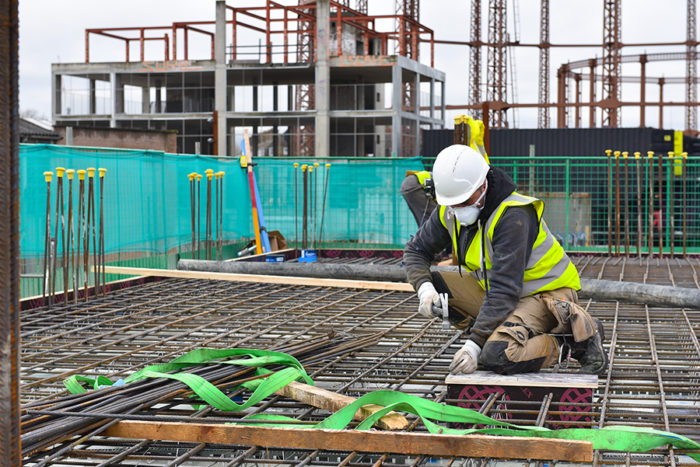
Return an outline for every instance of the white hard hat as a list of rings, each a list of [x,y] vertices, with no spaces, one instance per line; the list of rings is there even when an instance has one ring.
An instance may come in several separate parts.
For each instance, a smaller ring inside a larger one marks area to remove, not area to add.
[[[432,171],[437,201],[439,205],[448,206],[463,203],[483,184],[490,167],[481,154],[469,146],[456,144],[443,149],[437,156]]]

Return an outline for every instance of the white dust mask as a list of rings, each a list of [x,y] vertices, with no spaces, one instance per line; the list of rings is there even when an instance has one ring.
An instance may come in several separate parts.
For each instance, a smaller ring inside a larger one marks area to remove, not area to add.
[[[484,190],[479,198],[472,204],[468,206],[460,207],[456,207],[452,208],[454,214],[457,220],[461,225],[466,226],[473,224],[477,219],[483,207],[477,207],[485,197],[488,187],[488,183]]]

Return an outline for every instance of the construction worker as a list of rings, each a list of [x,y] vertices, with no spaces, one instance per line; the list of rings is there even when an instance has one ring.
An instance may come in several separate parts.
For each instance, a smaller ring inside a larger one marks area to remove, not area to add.
[[[472,373],[477,367],[503,374],[532,372],[559,362],[560,354],[578,359],[584,373],[602,373],[608,364],[602,343],[604,338],[602,324],[577,304],[577,292],[580,288],[578,272],[541,217],[545,206],[541,200],[516,193],[514,181],[502,170],[488,165],[480,153],[465,145],[452,145],[439,153],[432,171],[438,207],[405,246],[404,259],[408,280],[417,292],[420,301],[419,312],[429,318],[442,315],[440,294],[447,294],[449,321],[459,329],[468,329],[467,340],[454,357],[451,367],[453,373]],[[459,265],[458,271],[430,271],[430,262],[434,255],[451,243]]]
[[[427,171],[407,171],[406,176],[401,185],[401,194],[408,205],[418,225],[421,226],[430,216],[432,212],[437,206],[431,173]]]

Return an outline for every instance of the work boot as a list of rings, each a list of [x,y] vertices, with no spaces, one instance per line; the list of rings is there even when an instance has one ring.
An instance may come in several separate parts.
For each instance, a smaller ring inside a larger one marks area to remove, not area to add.
[[[598,374],[602,374],[606,371],[608,364],[608,358],[603,345],[604,337],[604,328],[599,319],[593,318],[597,330],[596,334],[583,342],[577,343],[572,346],[572,357],[576,359],[581,365],[580,373]]]

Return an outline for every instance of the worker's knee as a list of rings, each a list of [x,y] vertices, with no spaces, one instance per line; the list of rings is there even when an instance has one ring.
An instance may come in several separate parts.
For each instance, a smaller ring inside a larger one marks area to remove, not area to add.
[[[482,349],[479,359],[479,368],[501,374],[510,374],[534,372],[539,371],[545,361],[545,357],[536,358],[524,361],[514,361],[508,356],[513,353],[511,348],[517,345],[512,342],[497,340],[487,341]]]

